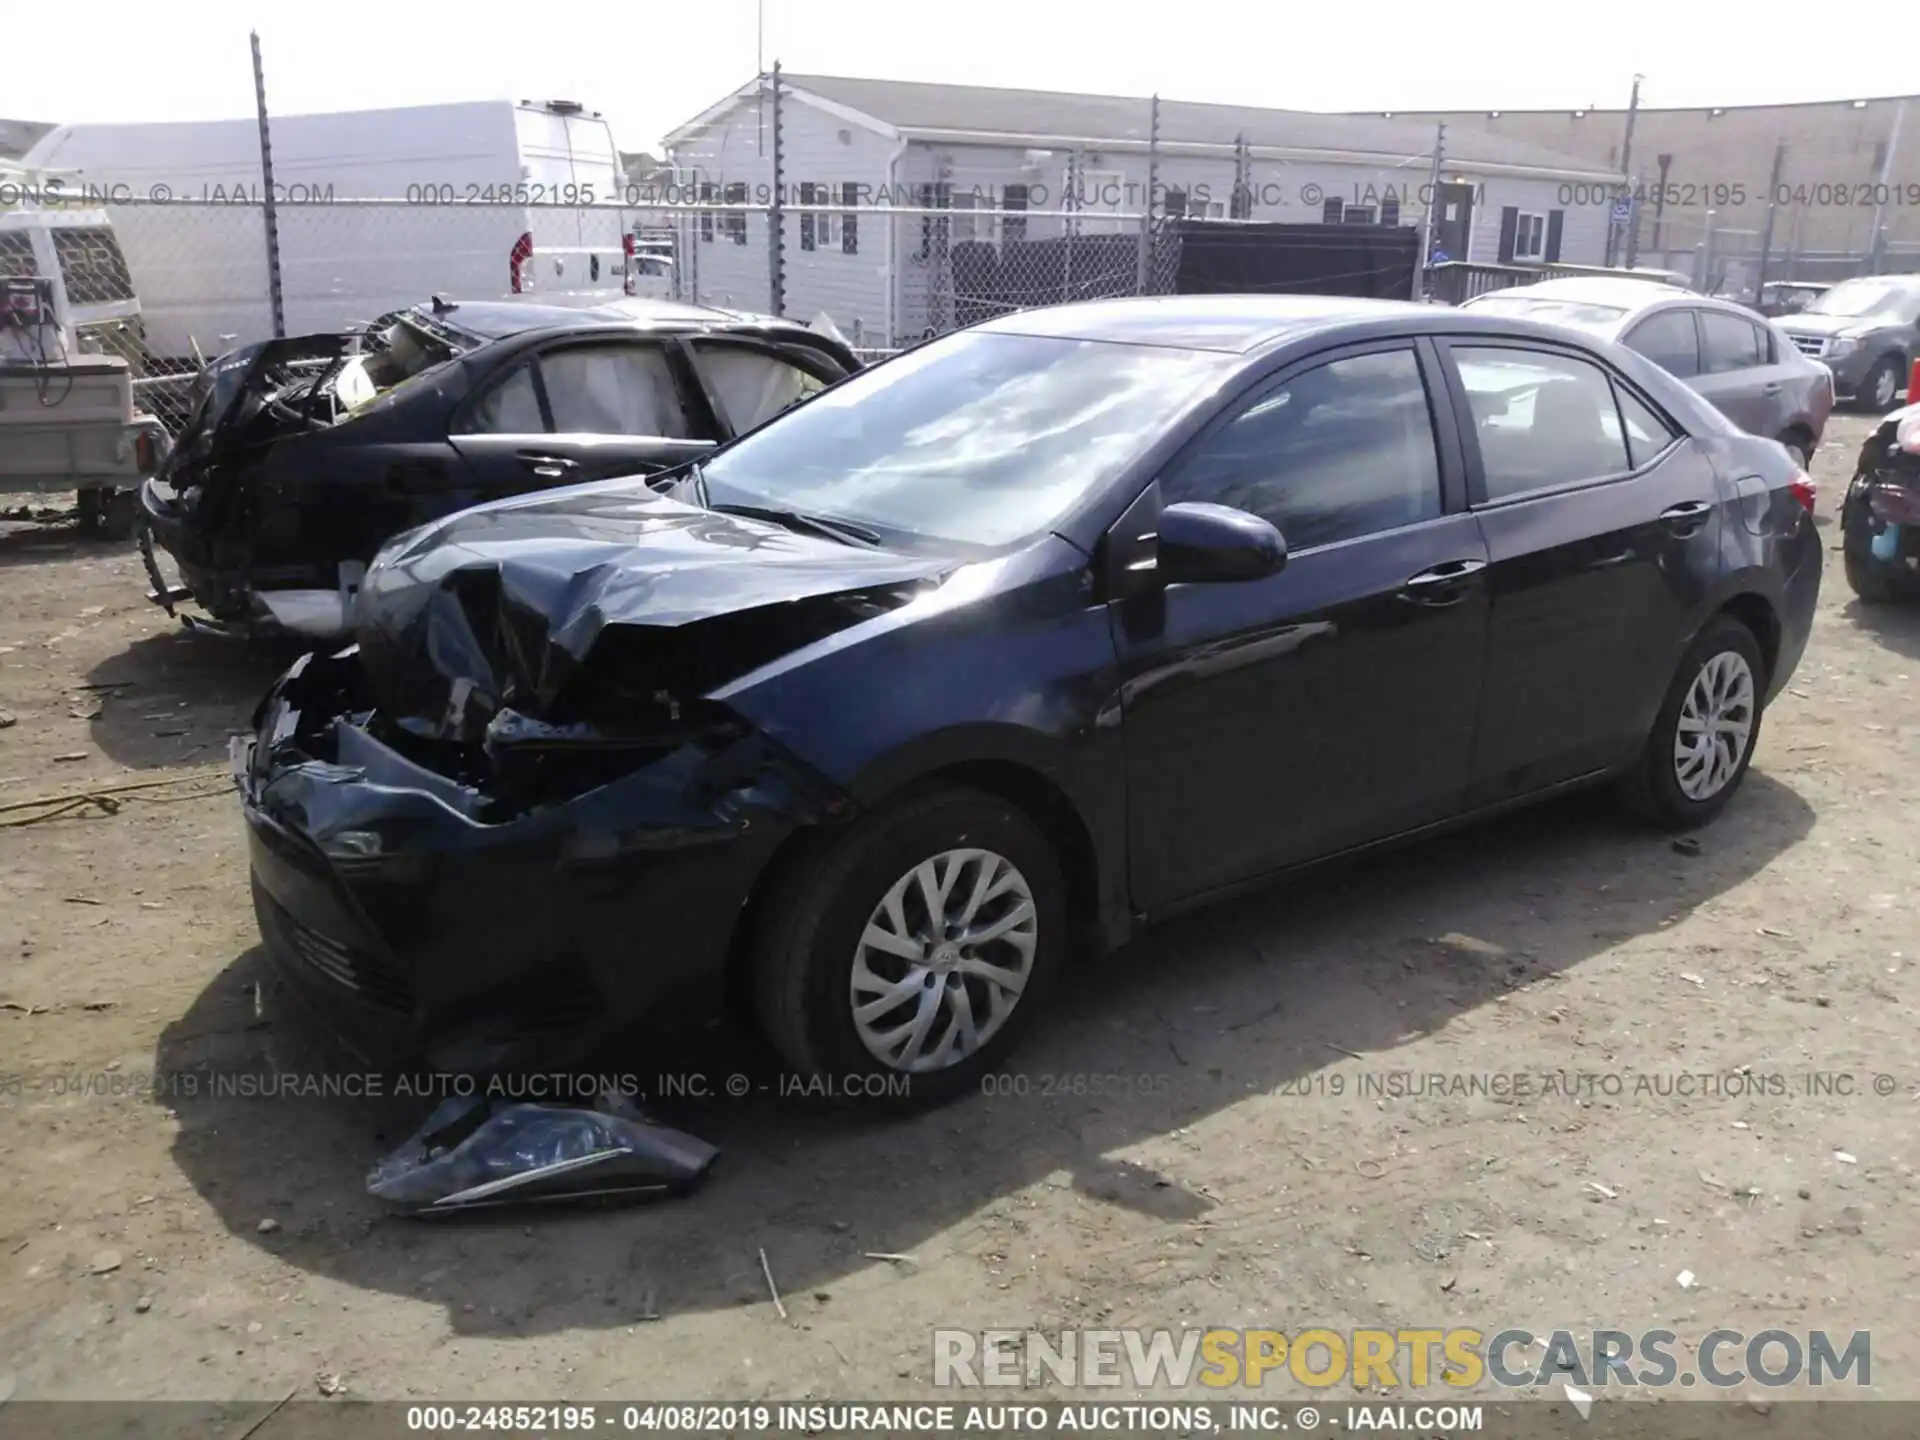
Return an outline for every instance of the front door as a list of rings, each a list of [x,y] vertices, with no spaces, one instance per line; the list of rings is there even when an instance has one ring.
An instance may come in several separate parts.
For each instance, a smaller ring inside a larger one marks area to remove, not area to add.
[[[1240,584],[1175,585],[1114,606],[1114,630],[1121,661],[1132,891],[1135,903],[1147,912],[1288,865],[1421,825],[1455,811],[1464,792],[1481,689],[1486,555],[1474,519],[1446,501],[1441,475],[1458,472],[1452,445],[1436,439],[1431,365],[1410,340],[1309,362],[1238,401],[1159,478],[1160,502],[1204,501],[1235,506],[1273,521],[1291,548],[1286,568],[1265,580]]]
[[[1447,183],[1437,187],[1438,222],[1434,228],[1434,246],[1448,261],[1466,261],[1469,257],[1475,190],[1473,184]],[[1431,257],[1436,264],[1438,257]]]
[[[1720,532],[1730,500],[1704,452],[1622,382],[1586,356],[1522,344],[1455,341],[1446,347],[1457,368],[1467,423],[1462,426],[1472,495],[1491,563],[1486,702],[1475,753],[1473,801],[1489,804],[1613,766],[1629,758],[1649,729],[1696,614],[1717,571]]]

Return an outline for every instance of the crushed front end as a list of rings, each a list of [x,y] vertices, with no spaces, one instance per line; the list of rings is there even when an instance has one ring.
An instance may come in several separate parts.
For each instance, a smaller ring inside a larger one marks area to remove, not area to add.
[[[480,1075],[562,1067],[583,1059],[611,1034],[648,1019],[678,1025],[719,1012],[731,935],[754,879],[791,831],[841,812],[840,794],[765,736],[714,704],[670,702],[629,712],[620,723],[549,723],[503,707],[471,735],[380,709],[356,647],[298,661],[260,704],[253,734],[235,739],[232,763],[249,830],[254,898],[262,936],[278,966],[351,1049],[376,1066]]]

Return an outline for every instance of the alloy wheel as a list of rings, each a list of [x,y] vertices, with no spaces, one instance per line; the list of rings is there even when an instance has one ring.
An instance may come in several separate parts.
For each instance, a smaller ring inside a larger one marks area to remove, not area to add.
[[[1898,378],[1893,368],[1888,365],[1882,365],[1875,373],[1871,399],[1876,410],[1884,411],[1891,407],[1898,384]]]
[[[1032,890],[1019,869],[1003,856],[984,849],[952,849],[923,860],[898,878],[875,907],[858,942],[851,973],[850,1000],[856,1032],[870,1055],[895,1070],[923,1074],[947,1068],[978,1052],[1008,1022],[1032,973],[1040,929]]]
[[[1677,723],[1673,756],[1676,784],[1685,797],[1694,802],[1705,802],[1723,790],[1737,772],[1750,744],[1755,717],[1755,686],[1753,673],[1746,659],[1735,650],[1721,650],[1706,659],[1688,690]]]

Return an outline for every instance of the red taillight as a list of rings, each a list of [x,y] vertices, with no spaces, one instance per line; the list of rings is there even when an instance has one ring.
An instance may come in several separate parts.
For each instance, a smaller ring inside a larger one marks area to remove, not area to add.
[[[634,295],[637,290],[635,267],[635,260],[637,248],[635,237],[631,232],[623,233],[624,274],[623,289],[626,294]]]
[[[533,240],[530,232],[524,232],[515,243],[510,251],[510,291],[515,294],[522,293],[525,287],[523,282],[524,272],[523,268],[531,258],[533,251]]]
[[[1803,470],[1796,472],[1788,487],[1795,499],[1810,516],[1814,512],[1818,494],[1817,483]]]
[[[137,470],[144,475],[150,473],[155,469],[156,449],[153,437],[150,431],[142,430],[137,436],[135,442],[135,457]]]

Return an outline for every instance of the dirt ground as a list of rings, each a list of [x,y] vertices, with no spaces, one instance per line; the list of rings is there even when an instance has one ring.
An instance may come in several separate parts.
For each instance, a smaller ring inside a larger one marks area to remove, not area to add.
[[[422,1117],[419,1100],[207,1096],[214,1078],[308,1073],[324,1060],[257,955],[237,807],[222,781],[226,743],[282,660],[180,633],[147,602],[136,554],[52,527],[8,526],[0,539],[0,805],[81,786],[178,778],[98,811],[0,831],[0,1386],[31,1398],[268,1398],[337,1388],[361,1398],[885,1398],[929,1389],[934,1327],[1139,1325],[1613,1327],[1872,1330],[1877,1393],[1920,1399],[1920,1347],[1910,1323],[1920,1291],[1920,1073],[1916,1037],[1920,614],[1863,610],[1841,577],[1833,510],[1867,422],[1836,420],[1816,466],[1829,568],[1808,656],[1768,720],[1746,788],[1690,855],[1579,800],[1346,868],[1182,922],[1071,980],[1018,1061],[1026,1093],[977,1098],[902,1122],[797,1112],[770,1095],[679,1106],[666,1113],[724,1151],[704,1191],[647,1209],[443,1227],[384,1217],[362,1189],[368,1165]],[[1378,1094],[1391,1073],[1526,1077],[1529,1095]],[[1686,1077],[1742,1072],[1718,1094],[1674,1094]],[[759,1263],[763,1249],[789,1314],[778,1317]]]

